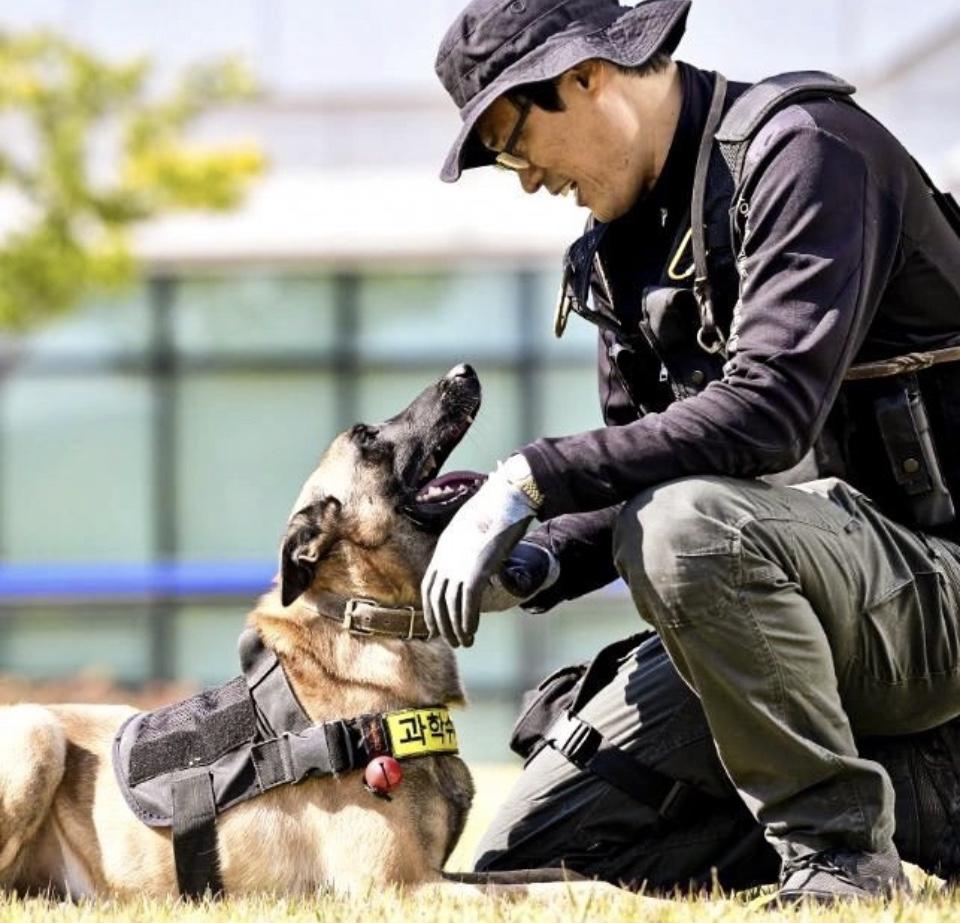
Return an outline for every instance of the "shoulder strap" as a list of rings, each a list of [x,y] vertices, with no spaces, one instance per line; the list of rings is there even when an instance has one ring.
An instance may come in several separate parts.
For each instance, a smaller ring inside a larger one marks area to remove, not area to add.
[[[852,85],[828,73],[817,71],[799,71],[779,74],[754,84],[742,92],[723,114],[728,95],[728,83],[722,75],[716,74],[714,94],[698,152],[691,205],[691,244],[695,273],[694,291],[700,311],[701,325],[697,337],[700,346],[708,353],[722,352],[726,343],[714,317],[713,281],[710,277],[708,257],[712,250],[731,250],[730,213],[734,192],[740,181],[749,143],[762,125],[777,111],[787,105],[806,99],[821,97],[847,97],[855,91]]]
[[[692,225],[692,249],[697,283],[694,290],[701,308],[702,326],[699,338],[708,350],[723,348],[722,340],[713,323],[712,299],[707,256],[717,246],[731,249],[730,220],[733,193],[741,180],[749,144],[763,124],[778,111],[788,105],[810,99],[825,98],[850,99],[856,88],[843,79],[822,71],[797,71],[782,73],[765,79],[747,88],[731,105],[721,120],[717,120],[715,109],[721,107],[720,94],[725,82],[718,73],[714,102],[702,137],[698,156],[691,207]],[[952,195],[939,189],[916,159],[911,158],[935,201],[952,229],[960,236],[960,206]]]
[[[732,173],[735,185],[739,183],[749,142],[764,123],[776,112],[786,106],[807,99],[821,97],[846,97],[856,92],[853,85],[829,73],[818,71],[799,71],[784,73],[767,78],[753,85],[733,104],[714,135],[724,158]]]

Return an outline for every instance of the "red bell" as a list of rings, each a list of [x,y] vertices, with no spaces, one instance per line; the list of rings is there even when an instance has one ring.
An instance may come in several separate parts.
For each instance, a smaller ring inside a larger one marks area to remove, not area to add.
[[[364,776],[366,786],[376,794],[386,795],[398,786],[402,780],[403,772],[399,762],[392,756],[385,755],[373,758],[366,766]]]

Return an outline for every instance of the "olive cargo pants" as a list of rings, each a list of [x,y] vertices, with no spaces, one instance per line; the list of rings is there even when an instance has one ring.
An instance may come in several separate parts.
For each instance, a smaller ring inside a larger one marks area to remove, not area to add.
[[[717,477],[684,478],[646,491],[625,507],[616,527],[616,561],[640,612],[654,625],[679,672],[699,695],[724,768],[782,859],[836,847],[875,853],[889,848],[896,826],[891,778],[878,763],[860,755],[854,737],[914,734],[960,716],[960,549],[912,531],[885,518],[866,498],[836,478],[790,487]]]
[[[645,791],[630,796],[546,746],[533,757],[479,844],[477,869],[510,869],[561,865],[625,885],[663,891],[712,884],[736,889],[775,880],[781,861],[745,804],[799,839],[786,841],[813,850],[848,840],[880,845],[895,824],[895,842],[903,858],[945,878],[960,874],[960,720],[907,736],[875,736],[921,729],[957,713],[956,666],[951,666],[960,570],[950,558],[951,547],[923,541],[887,521],[845,484],[827,480],[791,489],[714,478],[685,480],[647,492],[625,510],[617,539],[618,561],[643,614],[656,625],[655,607],[668,635],[705,622],[715,631],[746,632],[745,648],[705,641],[698,672],[716,670],[713,683],[732,682],[735,714],[719,716],[737,765],[755,758],[760,768],[746,775],[762,792],[787,793],[770,805],[732,786],[720,762],[701,703],[681,679],[657,637],[647,639],[620,663],[615,676],[580,710],[581,717],[646,766],[709,794],[671,817],[661,817]],[[811,585],[810,606],[837,612],[841,626],[828,632],[849,661],[838,661],[829,642],[812,646],[826,656],[796,663],[811,642],[794,638],[774,607],[769,628],[756,638],[753,611],[743,613],[744,629],[724,599],[746,577],[746,602],[768,580],[776,602]],[[749,539],[747,568],[734,567],[738,531],[750,533],[761,522],[760,532],[783,533],[779,543],[766,538],[767,564],[755,564]],[[745,723],[771,724],[791,754],[770,753],[774,744],[738,733],[737,710],[770,712]],[[929,621],[906,635],[882,630],[899,612]],[[719,589],[693,573],[698,555],[719,566]],[[808,584],[799,583],[803,567],[789,563],[805,555],[825,557]],[[765,652],[769,632],[790,683],[780,679]],[[758,685],[765,695],[740,702],[757,672],[775,677]],[[841,741],[840,753],[828,751],[820,740]],[[855,719],[856,746],[845,714]],[[751,680],[741,689],[741,671]],[[680,576],[683,593],[672,590]],[[671,548],[680,560],[670,565]],[[799,732],[788,723],[799,718]]]

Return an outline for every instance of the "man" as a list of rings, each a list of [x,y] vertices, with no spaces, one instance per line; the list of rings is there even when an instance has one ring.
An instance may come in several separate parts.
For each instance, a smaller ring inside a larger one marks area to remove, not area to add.
[[[960,715],[960,479],[960,240],[950,222],[949,207],[893,137],[838,90],[798,96],[759,121],[734,174],[727,241],[702,240],[702,211],[690,222],[702,146],[710,153],[720,118],[746,88],[671,59],[685,27],[689,0],[648,0],[631,9],[610,0],[472,0],[448,31],[437,57],[437,72],[464,120],[441,175],[453,182],[463,169],[496,163],[515,172],[525,192],[571,193],[592,214],[586,235],[567,252],[564,302],[600,328],[600,384],[606,429],[526,444],[499,467],[443,534],[423,584],[424,613],[433,630],[454,644],[471,644],[480,614],[506,586],[530,608],[543,609],[622,576],[683,681],[695,692],[726,775],[780,861],[780,901],[885,896],[909,889],[895,843],[895,785],[879,760],[886,737],[929,732]],[[669,741],[669,722],[687,706],[653,643],[620,672],[621,725],[608,730],[613,742],[642,751],[649,733]],[[559,762],[514,798],[518,837],[504,824],[484,843],[490,867],[537,826],[536,798],[560,811]],[[656,697],[630,685],[648,661],[659,671],[669,705],[656,714]],[[602,847],[583,812],[565,831],[587,851]],[[690,781],[723,801],[722,776],[704,764]],[[729,801],[715,817],[730,839]],[[881,741],[875,760],[855,740]],[[534,517],[544,524],[520,542]],[[702,814],[708,837],[715,814]]]

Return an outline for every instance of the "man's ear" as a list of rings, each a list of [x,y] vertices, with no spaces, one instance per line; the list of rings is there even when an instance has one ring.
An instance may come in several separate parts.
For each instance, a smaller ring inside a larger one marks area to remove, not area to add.
[[[281,548],[280,587],[282,605],[288,606],[303,594],[312,584],[316,574],[317,565],[335,541],[337,524],[341,509],[341,503],[333,497],[328,497],[314,503],[297,512],[290,520]]]
[[[567,73],[580,89],[588,90],[595,89],[598,83],[604,75],[604,63],[597,59],[588,59],[573,67]]]

